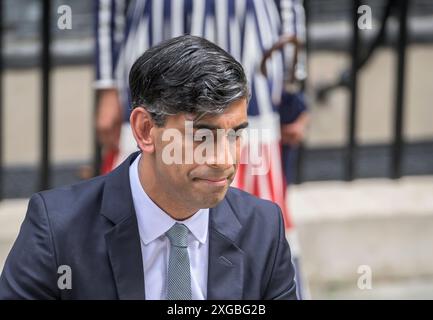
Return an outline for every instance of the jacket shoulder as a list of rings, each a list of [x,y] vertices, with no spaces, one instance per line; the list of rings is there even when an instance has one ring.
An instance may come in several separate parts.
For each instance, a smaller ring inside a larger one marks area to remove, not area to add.
[[[61,201],[74,202],[81,199],[87,195],[92,196],[96,192],[102,190],[105,182],[106,176],[98,176],[87,180],[72,184],[51,189],[38,192],[38,193],[44,201],[49,204]],[[66,203],[63,204],[66,205]]]
[[[36,194],[40,196],[46,211],[49,221],[57,222],[53,224],[60,227],[74,221],[78,221],[83,214],[90,215],[89,213],[99,213],[106,176],[99,176],[88,180],[77,183],[48,190],[42,191]]]

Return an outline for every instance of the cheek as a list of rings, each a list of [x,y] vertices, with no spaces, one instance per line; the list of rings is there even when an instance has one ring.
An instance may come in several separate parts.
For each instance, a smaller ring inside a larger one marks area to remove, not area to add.
[[[167,165],[161,169],[165,170],[165,176],[169,179],[169,183],[178,187],[183,188],[187,187],[187,186],[191,181],[189,177],[189,172],[192,170],[186,165]]]
[[[234,163],[237,164],[238,164],[240,160],[241,152],[242,145],[241,140],[237,140],[235,144],[233,146],[231,151],[233,156],[234,156]]]

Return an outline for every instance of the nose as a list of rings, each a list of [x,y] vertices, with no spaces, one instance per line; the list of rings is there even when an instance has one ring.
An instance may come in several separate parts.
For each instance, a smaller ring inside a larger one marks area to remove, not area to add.
[[[219,134],[218,132],[216,142],[214,148],[214,154],[208,158],[207,164],[211,167],[220,169],[225,170],[229,169],[235,164],[236,160],[237,149],[236,142],[230,141],[226,134]]]

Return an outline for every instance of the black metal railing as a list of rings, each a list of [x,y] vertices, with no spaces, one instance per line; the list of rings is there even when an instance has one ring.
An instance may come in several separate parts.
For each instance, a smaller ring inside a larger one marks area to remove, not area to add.
[[[388,176],[394,179],[402,177],[402,164],[404,144],[404,130],[403,126],[404,122],[405,64],[405,55],[407,44],[407,24],[409,8],[409,0],[389,0],[385,3],[382,17],[382,25],[366,54],[360,55],[361,50],[358,22],[359,15],[357,11],[362,2],[358,0],[352,0],[351,23],[352,28],[350,46],[351,67],[347,72],[343,72],[340,78],[334,83],[329,84],[318,90],[317,97],[321,101],[329,92],[339,87],[344,87],[348,89],[349,93],[349,98],[347,122],[347,139],[344,151],[342,154],[344,167],[343,180],[350,181],[358,177],[357,172],[357,165],[359,146],[357,142],[357,95],[358,75],[359,71],[366,63],[376,49],[385,42],[385,27],[392,10],[397,18],[399,26],[399,31],[394,44],[395,53],[397,57],[396,70],[397,75],[394,92],[395,101],[393,124],[394,122],[393,141],[391,147],[391,154],[389,158],[389,166],[390,170]],[[304,167],[302,163],[305,157],[305,152],[302,148],[300,155],[303,159],[298,159],[298,169],[296,182],[300,184],[303,180],[303,173],[300,169]],[[312,1],[305,1],[307,14]],[[311,19],[307,19],[308,24]],[[306,47],[311,48],[311,44]]]
[[[0,1],[0,200],[2,200],[4,196],[4,181],[3,150],[4,128],[3,113],[3,74],[4,66],[3,43],[3,21],[4,5],[2,1]]]
[[[352,10],[352,40],[350,52],[351,54],[351,68],[349,89],[350,93],[350,97],[348,117],[348,139],[346,149],[345,176],[345,181],[352,181],[355,176],[355,168],[356,150],[357,142],[356,144],[357,108],[358,65],[359,55],[359,38],[358,15],[358,8],[360,5],[360,0],[354,0]]]
[[[392,150],[391,173],[391,178],[397,179],[401,177],[402,173],[402,163],[403,147],[404,143],[403,138],[404,103],[405,84],[404,83],[405,77],[407,34],[408,0],[398,0],[398,6],[399,10],[398,13],[399,27],[398,40],[396,43],[397,63],[396,67],[397,73],[395,88],[395,104],[394,127],[394,138]]]
[[[50,30],[51,24],[51,0],[42,0],[42,10],[41,31],[42,39],[41,62],[41,134],[40,132],[41,140],[41,146],[39,177],[39,190],[49,189],[50,183],[50,164],[51,160],[50,155],[51,148],[50,147],[50,101],[50,74],[52,62],[50,49],[51,39],[51,34]]]

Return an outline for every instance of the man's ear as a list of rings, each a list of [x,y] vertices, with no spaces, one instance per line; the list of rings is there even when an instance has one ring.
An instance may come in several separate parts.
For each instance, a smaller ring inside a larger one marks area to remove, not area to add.
[[[141,107],[137,107],[132,110],[130,117],[130,123],[133,134],[139,148],[142,152],[151,153],[155,151],[153,130],[155,125],[153,119],[148,111]]]

